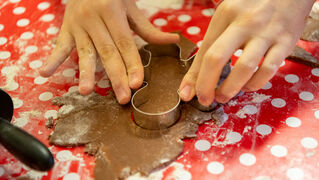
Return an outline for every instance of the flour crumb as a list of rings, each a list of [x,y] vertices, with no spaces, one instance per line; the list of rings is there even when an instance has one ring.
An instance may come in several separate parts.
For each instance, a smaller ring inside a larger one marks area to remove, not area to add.
[[[252,94],[252,98],[251,102],[254,103],[261,103],[266,100],[269,100],[271,97],[271,95],[260,94],[255,92]]]
[[[38,133],[40,135],[44,134],[43,133],[43,132],[39,130]]]
[[[250,126],[246,126],[244,129],[243,134],[248,132],[253,128]]]
[[[228,113],[227,115],[224,111],[224,109],[222,106],[212,112],[212,117],[213,121],[218,125],[216,126],[220,126],[218,127],[222,126],[228,119]]]
[[[237,100],[231,100],[226,104],[231,107],[232,106],[236,106],[238,104]]]
[[[57,116],[66,114],[70,112],[74,109],[74,106],[72,105],[64,105],[59,109],[58,113],[59,115]]]
[[[6,85],[2,86],[1,88],[5,90],[10,91],[16,90],[19,86],[19,85],[14,79],[20,70],[20,68],[19,66],[11,65],[13,66],[9,66],[2,68],[1,72],[2,74],[2,75],[6,77]]]

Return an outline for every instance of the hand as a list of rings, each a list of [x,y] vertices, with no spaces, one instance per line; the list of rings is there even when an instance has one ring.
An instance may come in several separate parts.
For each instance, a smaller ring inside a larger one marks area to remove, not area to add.
[[[45,66],[40,70],[40,74],[45,77],[51,76],[55,71],[65,60],[69,55],[75,46],[78,52],[80,75],[79,90],[82,95],[90,94],[93,90],[95,79],[95,72],[97,56],[99,55],[109,78],[118,101],[122,104],[129,102],[131,95],[130,88],[134,89],[139,88],[143,81],[144,75],[143,68],[138,51],[131,34],[130,27],[145,40],[151,43],[161,44],[172,43],[176,43],[179,39],[178,35],[162,32],[154,27],[143,15],[136,6],[134,0],[69,0],[67,4],[61,31],[58,37],[56,49],[54,49]]]
[[[297,0],[225,0],[218,7],[212,19],[198,53],[191,67],[185,76],[180,86],[180,96],[185,101],[190,101],[196,93],[200,103],[206,106],[210,105],[214,99],[221,103],[226,103],[241,90],[246,91],[254,91],[263,87],[274,75],[282,62],[292,50],[302,33],[306,22],[306,18],[310,11],[314,0],[307,0],[303,1]],[[222,69],[236,50],[241,47],[245,49],[235,65],[227,79],[218,87],[216,86],[220,76]],[[264,55],[265,57],[260,66],[258,66]]]

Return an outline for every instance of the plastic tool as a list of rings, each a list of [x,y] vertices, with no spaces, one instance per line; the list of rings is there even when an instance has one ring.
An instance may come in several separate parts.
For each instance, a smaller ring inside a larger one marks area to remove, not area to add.
[[[22,162],[31,168],[40,171],[48,171],[53,167],[54,163],[54,159],[51,153],[47,147],[34,137],[23,130],[15,126],[10,123],[11,119],[12,119],[14,106],[11,97],[7,93],[0,89],[0,143],[13,155]]]

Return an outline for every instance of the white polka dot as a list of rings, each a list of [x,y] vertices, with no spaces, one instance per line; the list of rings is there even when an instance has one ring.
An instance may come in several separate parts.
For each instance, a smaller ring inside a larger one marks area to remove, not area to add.
[[[29,46],[28,45],[25,49],[25,52],[29,54],[30,54],[34,53],[38,51],[38,47],[33,45]]]
[[[314,99],[314,95],[310,92],[304,91],[299,94],[299,98],[305,101],[312,101]]]
[[[285,60],[281,63],[280,67],[283,67],[285,64]]]
[[[271,101],[272,106],[273,106],[277,108],[281,108],[285,106],[286,106],[286,101],[280,98],[276,98]]]
[[[0,45],[4,45],[7,41],[7,38],[3,37],[0,37]]]
[[[187,29],[188,34],[194,35],[199,33],[200,32],[200,28],[196,26],[192,26]]]
[[[246,166],[250,166],[254,164],[255,164],[256,160],[256,158],[253,154],[247,153],[243,153],[245,154],[240,155],[239,159],[240,163]]]
[[[290,83],[297,83],[299,81],[299,77],[297,75],[291,74],[289,74],[285,76],[285,80]]]
[[[226,139],[225,140],[230,143],[233,144],[238,142],[241,141],[242,137],[243,136],[239,133],[237,132],[233,132],[233,131],[231,132],[226,135]]]
[[[42,61],[38,60],[35,60],[29,63],[29,67],[33,69],[36,69],[42,66],[43,65]]]
[[[268,81],[262,89],[267,90],[271,88],[272,86],[273,85],[269,82]]]
[[[80,178],[79,174],[75,173],[68,173],[70,174],[66,174],[63,178],[63,180],[80,180]]]
[[[298,168],[291,168],[286,171],[286,176],[291,180],[299,180],[303,179],[304,175],[304,173],[302,169]]]
[[[198,41],[200,42],[197,42],[197,47],[200,47],[202,45],[202,41]]]
[[[319,119],[319,110],[315,111],[314,115],[316,119]]]
[[[69,1],[67,0],[62,0],[61,3],[61,4],[65,4]]]
[[[1,166],[0,168],[0,177],[4,175],[5,172],[3,168]]]
[[[272,148],[270,150],[272,155],[273,155],[277,157],[283,157],[287,155],[287,148],[281,145],[274,145],[276,146],[272,146]]]
[[[17,24],[18,27],[22,27],[27,26],[30,22],[30,20],[25,18],[23,19],[18,20],[16,24]]]
[[[179,15],[178,18],[179,21],[183,22],[187,22],[191,20],[191,16],[184,14],[183,15]]]
[[[0,60],[3,60],[9,58],[11,55],[12,54],[8,51],[0,51]]]
[[[37,8],[40,10],[44,10],[50,7],[50,3],[48,2],[42,2],[38,4]]]
[[[39,100],[43,101],[47,101],[53,98],[53,94],[50,92],[43,92],[45,93],[41,93],[39,96]]]
[[[57,34],[59,32],[59,28],[55,27],[51,27],[47,29],[46,32],[47,34],[52,35]]]
[[[71,151],[67,150],[61,150],[63,151],[59,151],[56,156],[57,160],[62,161],[68,161],[72,160],[73,156],[74,157]]]
[[[6,90],[9,91],[13,91],[17,89],[18,89],[19,85],[19,84],[15,82],[11,82],[9,86],[6,87]]]
[[[10,3],[17,3],[21,1],[22,0],[9,0]]]
[[[209,173],[214,174],[221,174],[224,170],[224,165],[218,162],[211,162],[207,165],[207,169]]]
[[[319,68],[313,68],[311,72],[313,75],[319,77]]]
[[[98,86],[98,87],[102,88],[106,88],[110,87],[110,85],[109,80],[105,79],[100,80],[97,84]]]
[[[214,9],[210,8],[208,9],[206,9],[202,10],[202,13],[203,15],[208,17],[213,15],[214,13]]]
[[[302,146],[305,148],[309,149],[313,149],[317,147],[318,145],[318,144],[317,140],[311,137],[306,137],[302,139],[301,142]]]
[[[45,112],[44,116],[47,120],[48,119],[51,117],[54,119],[58,118],[57,117],[57,113],[59,113],[55,110],[49,110]]]
[[[206,140],[198,140],[197,142],[196,140],[195,147],[196,149],[200,151],[206,151],[210,149],[211,147],[211,143]]]
[[[239,57],[242,55],[243,50],[241,49],[239,49],[235,51],[234,56]]]
[[[77,92],[78,90],[78,86],[73,86],[69,88],[68,91],[68,92],[72,93],[70,92]]]
[[[70,69],[66,69],[62,72],[63,76],[68,77],[73,77],[76,73],[77,72],[73,69],[69,68]]]
[[[12,98],[14,106],[14,109],[18,109],[19,108],[23,105],[23,101],[17,98]]]
[[[13,14],[19,15],[24,13],[26,9],[25,7],[17,7],[13,9]]]
[[[43,84],[48,81],[48,78],[44,78],[40,76],[34,79],[34,83],[39,85]]]
[[[0,30],[1,32],[4,28],[4,25],[2,24],[0,24]]]
[[[256,107],[257,106],[251,105],[247,105],[243,107],[244,112],[247,114],[252,115],[257,113],[258,111]]]
[[[28,120],[29,122],[28,118],[23,117],[21,118],[15,118],[13,122],[14,125],[20,127],[21,128],[28,124]]]
[[[55,16],[52,14],[47,14],[43,15],[40,19],[41,21],[48,22],[53,20]]]
[[[299,127],[301,124],[301,120],[295,117],[290,117],[286,119],[286,124],[291,127]]]
[[[167,21],[166,20],[162,18],[157,18],[159,19],[155,19],[153,23],[158,26],[163,26],[167,24]]]
[[[259,125],[258,125],[256,129],[257,132],[262,135],[268,135],[272,132],[272,128],[270,126],[263,124]]]
[[[30,39],[34,36],[32,32],[25,32],[21,34],[20,38],[26,40]]]

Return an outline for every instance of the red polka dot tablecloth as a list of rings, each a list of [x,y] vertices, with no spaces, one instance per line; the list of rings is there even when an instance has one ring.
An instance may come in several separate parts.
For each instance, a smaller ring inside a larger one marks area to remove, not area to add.
[[[286,60],[282,65],[275,77],[260,90],[253,93],[246,93],[228,103],[223,106],[225,113],[219,117],[227,121],[221,126],[216,125],[212,120],[199,127],[198,138],[184,140],[185,144],[184,151],[175,162],[166,168],[151,174],[149,179],[181,180],[200,179],[250,179],[254,180],[283,179],[319,179],[319,154],[318,150],[319,130],[319,69],[291,62]],[[52,0],[40,0],[36,1],[20,0],[0,0],[0,85],[13,97],[15,110],[12,122],[35,136],[47,145],[54,155],[56,163],[51,171],[43,173],[31,170],[20,163],[0,145],[0,179],[11,179],[23,175],[32,179],[59,179],[68,180],[91,179],[95,160],[83,152],[83,147],[69,148],[63,148],[49,145],[47,138],[52,130],[45,127],[46,119],[50,117],[56,118],[58,107],[51,105],[50,101],[53,97],[61,96],[67,92],[76,91],[78,83],[78,69],[76,53],[72,53],[70,57],[57,72],[53,77],[47,78],[40,77],[37,71],[43,64],[52,51],[62,20],[66,1]],[[204,1],[180,0],[163,0],[160,6],[150,0],[139,0],[138,4],[150,18],[151,22],[164,31],[173,31],[180,30],[187,37],[200,46],[203,37],[211,17],[214,13],[213,4]],[[109,82],[102,68],[97,68],[96,77],[96,91],[104,96],[109,89]],[[319,43],[301,42],[297,43],[319,59]],[[241,50],[237,50],[232,58],[234,62],[241,54]],[[135,174],[130,180],[145,179]],[[169,5],[164,9],[159,9],[164,7],[165,3]]]

